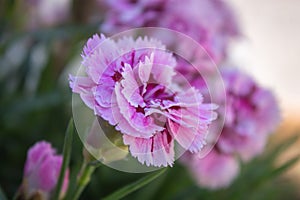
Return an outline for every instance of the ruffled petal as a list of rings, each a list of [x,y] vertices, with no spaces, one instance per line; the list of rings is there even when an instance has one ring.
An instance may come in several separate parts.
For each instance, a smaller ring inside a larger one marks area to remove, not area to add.
[[[165,166],[172,166],[174,161],[174,146],[172,138],[170,134],[169,134],[166,130],[162,132],[158,132],[152,137],[147,139],[143,138],[131,137],[133,136],[125,135],[123,136],[124,142],[124,144],[129,145],[129,149],[133,157],[136,157],[142,164],[146,164],[148,166],[152,165],[158,167]]]
[[[98,34],[93,35],[90,39],[89,38],[84,48],[83,49],[82,57],[84,58],[90,56],[95,50],[98,46],[99,45],[105,40],[106,40],[106,38],[102,33],[100,37]]]

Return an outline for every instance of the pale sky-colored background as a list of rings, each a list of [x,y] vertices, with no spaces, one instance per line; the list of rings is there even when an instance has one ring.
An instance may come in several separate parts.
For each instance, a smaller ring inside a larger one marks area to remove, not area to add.
[[[237,14],[243,32],[245,37],[234,49],[233,59],[242,67],[255,77],[261,84],[274,90],[280,102],[283,113],[283,117],[296,116],[300,116],[300,0],[253,0],[249,1],[243,0],[228,0],[234,8]]]

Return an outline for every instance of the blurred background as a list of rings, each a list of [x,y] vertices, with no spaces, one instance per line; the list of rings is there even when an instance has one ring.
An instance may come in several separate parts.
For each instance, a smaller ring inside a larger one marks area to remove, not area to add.
[[[236,0],[229,0],[238,14],[241,26],[245,37],[242,43],[237,45],[235,54],[237,61],[251,73],[263,84],[275,90],[280,97],[281,105],[285,113],[285,117],[299,117],[300,105],[299,71],[300,59],[299,55],[300,49],[300,16],[299,12],[300,2],[296,0],[289,0],[285,1],[275,0],[266,0],[262,1],[254,0],[250,2],[243,2]]]
[[[68,85],[68,73],[74,73],[80,63],[80,52],[87,38],[98,31],[105,9],[95,1],[73,0],[47,0],[38,12],[34,6],[35,0],[0,0],[0,153],[1,157],[0,172],[0,185],[10,199],[16,191],[22,180],[23,169],[27,149],[38,140],[46,140],[51,142],[58,152],[62,151],[64,133],[71,114],[71,92]],[[295,139],[288,141],[294,145],[286,146],[278,145],[293,135],[299,134],[300,126],[300,82],[299,77],[300,58],[298,54],[300,50],[300,0],[266,0],[262,1],[256,0],[248,1],[228,0],[237,14],[244,37],[235,42],[230,49],[230,60],[253,75],[261,84],[274,90],[280,102],[283,114],[283,121],[278,131],[272,138],[265,154],[243,167],[241,175],[228,189],[213,191],[198,188],[192,180],[189,174],[180,165],[176,165],[154,183],[129,196],[128,199],[184,199],[193,194],[189,199],[221,199],[299,199],[298,189],[300,184],[300,164],[294,165],[287,170],[283,169],[284,173],[275,172],[268,176],[274,181],[264,181],[261,174],[268,174],[273,167],[288,160],[294,156],[300,153],[300,141]],[[99,199],[120,187],[143,176],[143,174],[129,174],[113,170],[104,166],[97,170],[90,185],[84,193],[82,199]],[[78,137],[75,137],[71,162],[72,171],[71,177],[75,180],[82,158],[82,144]],[[57,13],[49,18],[48,14],[53,10]],[[59,10],[66,7],[64,11]]]
[[[282,111],[283,120],[280,129],[275,137],[279,141],[297,132],[300,128],[300,75],[300,15],[299,11],[300,5],[300,1],[296,0],[288,0],[284,1],[278,0],[266,0],[262,1],[256,0],[249,1],[229,0],[239,17],[239,21],[242,27],[243,32],[246,37],[240,42],[233,45],[231,54],[233,61],[246,70],[256,78],[259,82],[273,90],[278,97]],[[287,173],[292,177],[296,175],[297,177],[296,181],[300,180],[300,163]],[[292,149],[287,154],[300,153],[300,143],[298,140],[298,144]]]

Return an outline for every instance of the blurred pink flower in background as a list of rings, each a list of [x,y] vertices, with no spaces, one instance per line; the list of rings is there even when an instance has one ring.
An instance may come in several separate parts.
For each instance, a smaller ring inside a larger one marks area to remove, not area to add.
[[[159,27],[168,28],[185,34],[191,37],[202,45],[212,58],[219,64],[226,55],[226,50],[230,40],[240,35],[239,28],[234,15],[229,5],[228,6],[224,0],[188,0],[184,1],[178,0],[153,0],[155,1],[139,0],[135,1],[125,0],[118,1],[114,0],[99,0],[99,4],[107,6],[104,22],[100,30],[106,33],[113,34],[132,28],[143,27]]]
[[[218,140],[211,152],[206,157],[201,158],[196,154],[185,154],[182,159],[182,163],[188,167],[199,185],[203,187],[214,189],[226,187],[232,182],[237,175],[239,170],[238,160],[241,159],[245,162],[262,153],[264,149],[269,136],[278,127],[280,120],[280,111],[276,99],[270,91],[258,85],[249,75],[234,68],[222,68],[221,72],[225,86],[226,94],[226,108],[220,106],[220,109],[226,109],[225,124]],[[224,105],[225,101],[225,96],[219,96],[218,105]]]
[[[94,113],[107,121],[123,134],[124,144],[129,145],[129,150],[133,156],[137,158],[142,164],[157,166],[163,166],[172,165],[174,161],[174,140],[176,140],[183,148],[192,152],[199,152],[205,144],[205,140],[208,130],[209,124],[216,119],[216,113],[212,110],[216,109],[216,105],[212,104],[204,104],[202,96],[199,91],[192,87],[187,90],[182,90],[176,83],[176,79],[173,78],[176,61],[172,54],[165,50],[165,46],[155,39],[141,38],[134,40],[131,38],[122,38],[116,42],[103,36],[94,35],[87,43],[83,51],[83,64],[86,70],[87,76],[70,76],[70,85],[74,93],[78,93],[87,106],[94,110]]]
[[[27,26],[32,29],[34,29],[40,27],[46,27],[50,26],[59,25],[67,21],[70,16],[71,6],[71,0],[26,0],[25,5],[28,10],[28,17],[29,17]]]
[[[223,68],[221,71],[226,90],[226,109],[225,126],[219,140],[218,145],[221,150],[227,153],[237,153],[244,160],[248,160],[262,152],[269,136],[278,126],[280,121],[280,112],[277,101],[271,91],[261,87],[248,75],[234,68]]]
[[[23,195],[25,195],[25,199],[30,199],[37,196],[42,197],[42,199],[49,199],[51,194],[57,183],[63,159],[61,155],[55,155],[55,149],[53,149],[50,143],[43,141],[38,142],[28,150],[27,157],[25,164],[23,181],[21,189]],[[62,196],[66,191],[68,186],[69,176],[69,172],[68,170],[64,179],[62,190]]]
[[[239,163],[237,159],[233,155],[229,154],[225,154],[220,152],[215,148],[207,155],[201,159],[196,155],[188,154],[182,157],[182,162],[187,164],[187,168],[189,169],[192,176],[195,179],[199,186],[206,187],[211,189],[215,189],[224,188],[230,185],[232,181],[236,178],[239,173]]]

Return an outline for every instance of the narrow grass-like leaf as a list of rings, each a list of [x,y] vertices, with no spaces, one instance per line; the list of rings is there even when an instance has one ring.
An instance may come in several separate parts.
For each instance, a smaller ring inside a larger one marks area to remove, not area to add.
[[[271,148],[263,155],[252,160],[250,163],[242,164],[242,168],[240,176],[235,180],[231,187],[226,190],[226,198],[234,200],[245,198],[244,195],[246,193],[255,193],[266,184],[278,177],[290,167],[291,167],[297,162],[299,158],[297,156],[281,165],[280,167],[276,167],[275,163],[276,163],[277,158],[289,148],[294,145],[299,137],[299,133],[283,141]],[[252,196],[246,197],[251,199]]]
[[[267,177],[270,179],[280,175],[290,168],[297,163],[300,159],[300,155],[298,155],[296,156],[275,169],[269,173]]]
[[[159,172],[153,173],[139,180],[124,187],[120,189],[115,192],[104,198],[102,199],[105,200],[116,200],[120,199],[137,190],[141,188],[154,180],[164,173],[167,170],[165,169],[161,170]]]
[[[300,135],[298,134],[296,134],[294,135],[282,142],[278,144],[274,147],[272,149],[266,156],[269,161],[276,159],[279,155],[290,147],[298,141]]]
[[[67,131],[66,131],[64,144],[63,151],[63,161],[59,177],[56,187],[55,192],[53,198],[55,200],[59,199],[59,197],[63,183],[63,182],[70,160],[72,148],[73,135],[74,129],[73,119],[71,118],[68,125]]]

